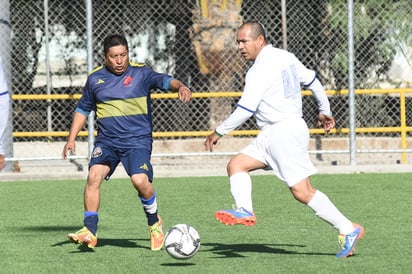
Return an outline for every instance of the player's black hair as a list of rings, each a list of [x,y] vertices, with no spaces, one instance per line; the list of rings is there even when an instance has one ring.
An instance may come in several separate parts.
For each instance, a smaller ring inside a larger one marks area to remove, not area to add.
[[[265,41],[267,41],[266,32],[264,26],[260,23],[256,21],[245,21],[239,28],[239,30],[246,26],[250,26],[251,28],[251,33],[250,33],[255,40],[259,35],[262,35]]]
[[[126,47],[127,51],[129,50],[128,48],[128,44],[127,40],[123,35],[117,34],[112,34],[114,35],[110,35],[105,38],[103,44],[103,49],[104,55],[106,55],[110,48],[114,46],[117,46],[122,45]]]

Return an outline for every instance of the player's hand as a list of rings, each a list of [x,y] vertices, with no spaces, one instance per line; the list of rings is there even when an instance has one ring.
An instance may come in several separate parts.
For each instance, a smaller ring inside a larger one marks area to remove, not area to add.
[[[67,159],[67,156],[70,155],[74,155],[76,151],[75,143],[73,142],[67,142],[64,147],[63,149],[62,156],[63,159]]]
[[[4,168],[6,163],[5,160],[5,156],[1,154],[0,155],[0,171]]]
[[[178,91],[178,95],[180,100],[185,103],[187,103],[191,100],[192,96],[191,90],[188,87],[184,86],[180,86]]]
[[[208,136],[204,143],[205,149],[207,151],[208,151],[212,152],[213,150],[214,145],[216,145],[220,137],[220,136],[214,132]]]
[[[329,133],[331,129],[335,127],[335,121],[333,116],[323,115],[325,114],[319,114],[318,119],[318,125],[321,127],[323,127],[326,133]]]

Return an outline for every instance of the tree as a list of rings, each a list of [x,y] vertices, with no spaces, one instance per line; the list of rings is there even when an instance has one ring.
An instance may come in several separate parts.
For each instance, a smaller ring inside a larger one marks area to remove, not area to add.
[[[206,0],[198,1],[193,12],[193,25],[191,29],[190,39],[197,57],[197,61],[199,68],[201,74],[207,76],[209,91],[231,91],[239,89],[243,80],[244,63],[240,58],[235,40],[236,30],[244,20],[241,15],[242,1],[238,0],[218,1]],[[210,100],[210,112],[209,127],[213,129],[232,111],[233,105],[233,100],[227,98]]]

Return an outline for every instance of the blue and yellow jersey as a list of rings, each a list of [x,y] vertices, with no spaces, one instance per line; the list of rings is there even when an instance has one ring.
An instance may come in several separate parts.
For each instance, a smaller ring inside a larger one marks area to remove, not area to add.
[[[76,111],[87,115],[91,111],[96,111],[97,131],[96,142],[101,142],[115,147],[124,148],[130,148],[143,147],[151,149],[152,139],[152,118],[150,93],[152,89],[169,90],[172,77],[169,75],[155,72],[150,68],[144,65],[130,63],[126,71],[121,75],[116,75],[110,72],[104,67],[99,67],[89,74],[82,96],[77,105]]]

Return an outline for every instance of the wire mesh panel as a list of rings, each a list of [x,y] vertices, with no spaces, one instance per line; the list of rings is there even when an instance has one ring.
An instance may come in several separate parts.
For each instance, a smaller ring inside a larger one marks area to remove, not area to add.
[[[134,0],[112,1],[94,0],[92,4],[93,28],[93,66],[103,65],[102,41],[108,34],[119,33],[126,35],[129,43],[131,61],[144,63],[159,72],[168,73],[188,84],[194,93],[229,92],[242,90],[245,72],[250,65],[241,58],[237,51],[236,31],[241,23],[248,20],[257,20],[265,26],[269,43],[294,53],[307,67],[316,71],[320,80],[330,92],[329,96],[337,124],[337,131],[327,136],[314,131],[312,150],[349,150],[348,138],[349,118],[348,93],[348,71],[347,2],[338,0],[285,1],[219,0],[156,0],[152,1]],[[16,146],[24,142],[64,142],[77,100],[73,97],[58,99],[19,98],[18,95],[70,95],[81,94],[88,73],[86,9],[85,1],[26,1],[10,0],[11,58],[12,91],[14,95],[12,116],[14,137],[8,144]],[[401,149],[402,125],[404,134],[410,139],[412,98],[407,91],[403,98],[399,92],[380,92],[388,89],[411,88],[412,81],[411,54],[412,40],[410,14],[412,10],[412,2],[408,0],[371,0],[367,1],[354,1],[355,89],[377,89],[374,91],[356,94],[356,128],[370,129],[357,132],[358,150]],[[186,141],[196,138],[196,134],[183,134],[187,132],[199,132],[199,147],[190,151],[199,151],[206,132],[214,129],[236,106],[238,97],[195,97],[188,106],[175,98],[153,99],[154,133],[182,132],[170,135],[158,134],[157,141],[179,140]],[[317,109],[311,96],[303,96],[304,116],[311,129],[317,129]],[[255,133],[239,133],[223,150],[236,151],[246,138],[253,137]],[[60,155],[60,147],[55,151],[31,149],[30,154],[44,156]],[[256,130],[256,124],[251,118],[238,130]],[[336,155],[325,155],[316,159],[328,159],[328,163],[336,160]],[[377,161],[374,153],[358,163]],[[390,161],[401,159],[397,152]],[[87,141],[87,136],[80,136],[78,141]],[[346,162],[346,153],[338,161]],[[402,115],[402,98],[405,109]],[[47,132],[62,133],[47,135]],[[157,89],[154,94],[162,93]]]
[[[12,40],[12,89],[14,95],[69,94],[80,93],[84,84],[87,72],[85,24],[85,10],[84,1],[49,1],[47,11],[42,1],[11,1],[11,21],[13,33]],[[43,100],[13,100],[13,128],[15,132],[61,131],[69,128],[73,109],[76,102],[72,100],[59,101]],[[28,136],[14,141],[24,141],[39,139]]]

